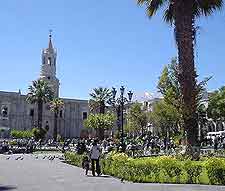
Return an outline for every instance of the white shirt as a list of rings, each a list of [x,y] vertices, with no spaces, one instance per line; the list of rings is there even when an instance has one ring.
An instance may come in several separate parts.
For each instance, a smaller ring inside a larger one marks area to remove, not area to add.
[[[100,155],[100,147],[97,145],[95,145],[91,147],[90,152],[91,156],[90,154],[91,159],[99,159]]]

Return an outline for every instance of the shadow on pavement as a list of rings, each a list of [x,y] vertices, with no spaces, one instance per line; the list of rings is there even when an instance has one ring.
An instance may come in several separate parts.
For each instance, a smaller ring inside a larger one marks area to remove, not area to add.
[[[18,187],[12,186],[4,186],[0,185],[0,191],[14,190]]]
[[[97,176],[87,175],[87,177],[100,178],[110,178],[110,176],[106,175]]]

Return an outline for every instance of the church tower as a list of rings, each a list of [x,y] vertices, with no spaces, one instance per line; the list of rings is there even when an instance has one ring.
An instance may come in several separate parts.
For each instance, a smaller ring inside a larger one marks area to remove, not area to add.
[[[59,95],[59,81],[56,76],[56,62],[57,54],[56,49],[54,49],[52,41],[52,37],[51,30],[49,36],[48,48],[42,50],[42,62],[41,66],[40,79],[47,81],[49,85],[54,93],[55,97],[58,97]]]

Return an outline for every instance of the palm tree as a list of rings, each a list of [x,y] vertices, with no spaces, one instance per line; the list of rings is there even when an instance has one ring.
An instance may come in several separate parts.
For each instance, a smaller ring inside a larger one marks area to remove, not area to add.
[[[50,87],[49,87],[47,82],[42,80],[36,80],[38,81],[33,81],[31,86],[29,86],[29,92],[26,99],[29,103],[33,104],[37,104],[38,108],[38,128],[41,129],[42,127],[42,122],[43,108],[43,104],[48,102],[52,99],[53,95],[53,93]]]
[[[50,108],[51,110],[54,114],[54,126],[53,137],[55,142],[57,139],[57,135],[58,129],[57,131],[58,118],[59,112],[63,109],[64,105],[63,99],[62,101],[60,98],[54,98],[50,103]]]
[[[157,11],[162,7],[166,7],[164,14],[164,20],[174,26],[175,38],[178,50],[179,71],[179,75],[178,79],[181,87],[182,101],[182,110],[184,125],[184,129],[187,134],[186,136],[188,145],[193,146],[198,146],[197,136],[198,136],[197,109],[197,96],[198,92],[196,82],[196,78],[197,76],[195,68],[194,59],[194,46],[196,39],[196,30],[195,23],[196,19],[202,16],[209,16],[215,11],[221,8],[223,4],[223,0],[137,0],[138,5],[145,5],[149,17],[154,16]]]
[[[89,102],[90,108],[91,111],[93,112],[102,113],[100,114],[105,114],[106,105],[109,101],[112,95],[110,90],[108,88],[98,87],[99,88],[94,88],[92,93],[90,93],[91,98]],[[104,129],[98,129],[97,133],[98,135],[101,140],[104,139]]]
[[[105,112],[106,105],[111,97],[111,92],[108,88],[98,87],[99,88],[94,88],[92,93],[90,93],[91,98],[89,102],[90,103],[90,107],[92,111],[97,111],[95,112],[104,114]]]

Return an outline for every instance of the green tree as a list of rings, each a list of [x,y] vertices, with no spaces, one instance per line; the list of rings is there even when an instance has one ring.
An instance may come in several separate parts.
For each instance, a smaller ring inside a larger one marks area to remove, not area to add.
[[[105,112],[106,106],[110,99],[112,95],[110,90],[108,88],[98,87],[99,88],[94,88],[92,93],[90,93],[91,98],[89,102],[91,112],[105,114]],[[97,132],[98,136],[101,140],[104,139],[104,133],[102,129],[100,128]]]
[[[105,130],[112,129],[114,125],[115,119],[115,118],[114,114],[110,113],[103,114],[99,113],[100,114],[90,114],[86,120],[84,122],[84,126],[87,128],[92,129],[99,130],[101,129],[104,136],[104,134]]]
[[[171,63],[165,66],[161,74],[157,87],[159,91],[163,96],[165,102],[169,104],[174,106],[177,110],[181,112],[182,101],[181,98],[180,85],[178,79],[178,64],[176,58],[171,59]]]
[[[178,124],[180,119],[180,114],[176,108],[173,105],[169,104],[163,100],[160,100],[153,105],[152,112],[149,113],[149,120],[152,124],[157,130],[156,131],[163,137],[167,137],[167,136],[169,132],[171,136],[174,135],[178,134],[180,132]]]
[[[207,111],[208,117],[213,119],[214,121],[223,120],[225,119],[225,85],[218,90],[212,93],[213,94],[209,97],[209,101]]]
[[[189,145],[194,146],[198,145],[197,138],[198,133],[197,112],[197,87],[196,78],[197,76],[195,68],[194,59],[194,44],[196,41],[196,30],[195,23],[196,19],[202,16],[208,16],[218,9],[222,8],[223,0],[170,0],[137,0],[138,4],[146,6],[147,13],[149,17],[154,16],[157,11],[162,7],[166,7],[166,10],[164,12],[164,20],[174,26],[175,38],[178,50],[179,71],[179,75],[178,79],[180,84],[180,88],[182,97],[182,109],[184,124],[184,128],[187,133],[187,140]]]
[[[58,123],[58,119],[60,111],[63,109],[64,105],[64,103],[62,99],[58,98],[54,98],[50,103],[50,109],[54,114],[54,126],[53,137],[54,141],[57,141]]]
[[[181,98],[182,97],[181,92],[180,83],[178,79],[179,77],[179,66],[176,60],[176,58],[173,58],[170,64],[169,64],[165,66],[159,79],[158,85],[157,87],[159,91],[163,96],[166,105],[167,104],[173,106],[173,110],[174,109],[178,110],[175,112],[179,114],[179,120],[176,119],[177,128],[177,130],[179,125],[179,128],[184,136],[183,120],[184,121],[182,109],[183,102]],[[207,83],[211,78],[212,77],[209,77],[198,83],[197,81],[196,90],[197,94],[196,98],[197,110],[197,121],[198,123],[202,128],[204,124],[205,126],[205,121],[203,118],[202,101],[204,97],[206,90],[205,85],[206,87]]]
[[[132,132],[139,132],[141,131],[143,136],[144,130],[146,128],[148,121],[148,116],[147,112],[142,109],[142,104],[138,103],[134,103],[129,110],[127,116],[127,125],[126,127],[127,131]]]
[[[43,104],[48,102],[52,99],[53,95],[53,93],[50,87],[49,87],[47,82],[42,80],[36,80],[38,81],[33,81],[31,86],[29,86],[29,92],[26,99],[29,103],[33,104],[37,104],[38,110],[38,128],[41,129],[42,127],[42,122],[43,108]]]

